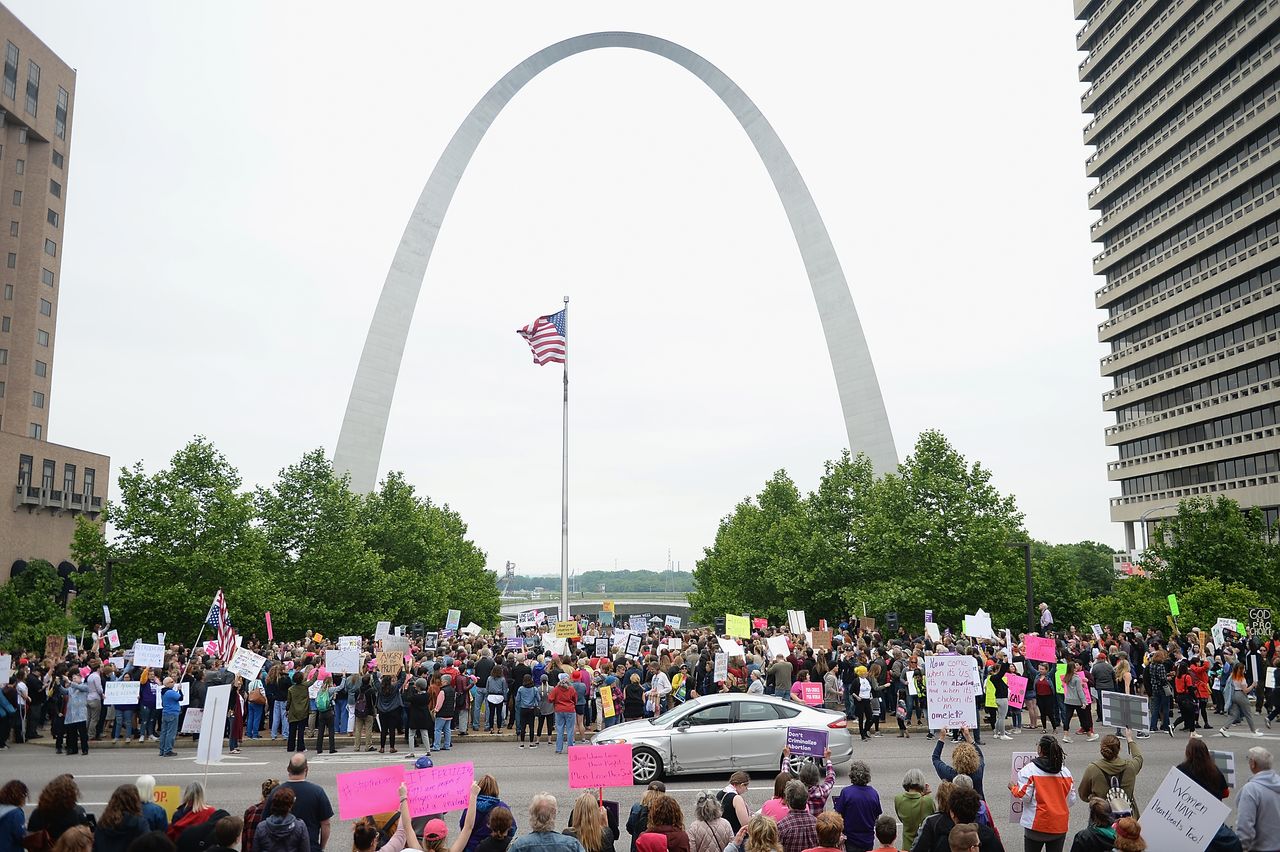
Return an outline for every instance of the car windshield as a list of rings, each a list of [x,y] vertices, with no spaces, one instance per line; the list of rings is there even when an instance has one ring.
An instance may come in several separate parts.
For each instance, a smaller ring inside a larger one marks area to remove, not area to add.
[[[650,724],[669,723],[675,720],[676,717],[688,709],[688,704],[680,704],[658,716],[649,718],[648,720]]]

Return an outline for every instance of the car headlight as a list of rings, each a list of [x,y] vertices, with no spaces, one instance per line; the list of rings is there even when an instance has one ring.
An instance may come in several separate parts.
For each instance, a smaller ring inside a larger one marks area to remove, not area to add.
[[[618,744],[626,742],[624,739],[599,739],[593,740],[593,743],[602,745],[609,744]]]

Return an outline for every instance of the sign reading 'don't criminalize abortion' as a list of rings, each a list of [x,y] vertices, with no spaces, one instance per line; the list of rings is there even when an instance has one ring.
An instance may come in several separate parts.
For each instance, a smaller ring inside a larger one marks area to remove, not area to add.
[[[828,731],[823,730],[794,727],[787,729],[787,737],[786,744],[793,756],[804,756],[818,758],[822,758],[828,745]]]
[[[1230,808],[1176,768],[1171,769],[1141,815],[1142,834],[1150,849],[1158,849],[1162,852],[1203,852],[1230,812]]]
[[[959,655],[937,655],[926,658],[926,693],[929,717],[929,729],[938,730],[966,726],[977,727],[977,719],[974,691],[976,661],[972,657]]]

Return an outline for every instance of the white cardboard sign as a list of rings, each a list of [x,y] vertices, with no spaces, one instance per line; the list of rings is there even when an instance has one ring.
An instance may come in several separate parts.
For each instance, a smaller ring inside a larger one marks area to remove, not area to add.
[[[117,705],[130,706],[137,705],[139,700],[140,682],[134,681],[112,681],[104,684],[104,696],[103,703],[107,705]]]
[[[1150,849],[1158,849],[1162,852],[1203,852],[1230,812],[1230,808],[1176,768],[1171,768],[1141,815],[1142,834]]]
[[[162,644],[151,644],[139,642],[134,645],[134,665],[139,667],[158,668],[163,666],[164,648]]]
[[[232,660],[226,667],[227,671],[240,675],[248,681],[258,677],[266,663],[266,658],[247,649],[241,647],[235,654]]]
[[[206,765],[220,763],[222,756],[223,738],[232,684],[224,684],[207,688],[197,751],[196,763]]]
[[[342,650],[329,650],[325,652],[325,668],[331,673],[355,673],[360,671],[360,652],[356,650],[344,649]]]
[[[926,693],[929,715],[928,725],[932,731],[965,726],[977,727],[977,718],[974,691],[976,661],[972,657],[956,655],[937,655],[926,658]]]

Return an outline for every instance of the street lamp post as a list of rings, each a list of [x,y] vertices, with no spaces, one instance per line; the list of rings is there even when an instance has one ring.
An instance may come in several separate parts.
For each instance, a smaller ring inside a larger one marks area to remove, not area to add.
[[[1154,507],[1147,510],[1140,515],[1139,522],[1142,528],[1143,540],[1143,552],[1148,548],[1148,534],[1146,520],[1149,515],[1155,512],[1167,509],[1176,509],[1178,505],[1165,505]]]
[[[1027,622],[1029,632],[1036,632],[1038,626],[1036,622],[1031,559],[1031,543],[1027,541],[1006,542],[1007,547],[1023,550],[1025,575]]]

